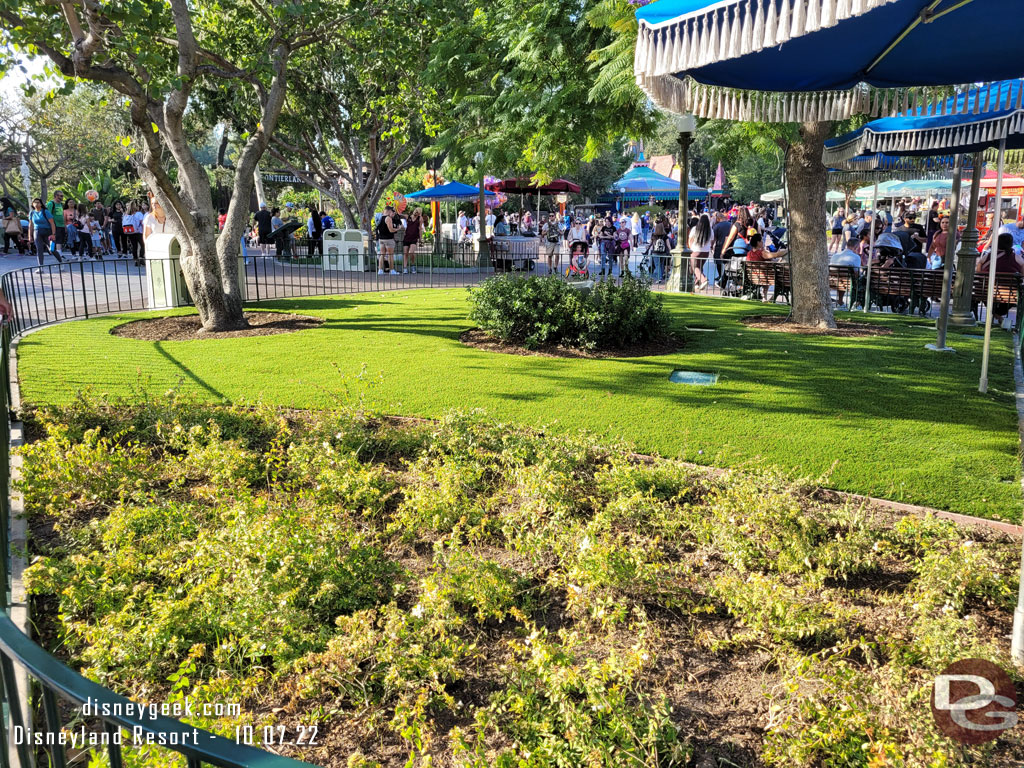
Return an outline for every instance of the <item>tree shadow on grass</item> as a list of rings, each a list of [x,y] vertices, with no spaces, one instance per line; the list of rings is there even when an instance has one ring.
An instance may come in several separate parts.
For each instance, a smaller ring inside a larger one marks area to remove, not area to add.
[[[156,351],[178,369],[188,379],[211,395],[223,401],[228,399],[226,395],[211,385],[199,376],[186,365],[179,360],[165,348],[163,342],[154,342],[153,346]]]

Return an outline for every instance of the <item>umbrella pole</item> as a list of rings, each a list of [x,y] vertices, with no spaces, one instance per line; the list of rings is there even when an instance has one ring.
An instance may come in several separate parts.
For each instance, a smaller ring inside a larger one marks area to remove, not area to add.
[[[998,250],[998,232],[1001,222],[1002,190],[1006,142],[1005,137],[1000,140],[998,155],[994,214],[989,248],[990,258],[984,342],[981,375],[979,385],[979,392],[983,393],[987,392],[993,310]]]
[[[877,205],[878,191],[877,175],[875,178],[872,200],[872,220],[869,232],[869,250],[866,275],[865,290],[863,305],[863,309],[864,313],[868,313],[870,304],[870,284],[872,259],[874,252],[875,234],[876,224],[875,220],[878,215]]]
[[[954,176],[952,183],[949,222],[944,258],[942,292],[939,317],[937,323],[937,339],[934,349],[938,351],[947,351],[946,342],[952,282],[953,261],[955,257],[958,228],[959,205],[963,160],[963,154],[958,154],[955,159]]]

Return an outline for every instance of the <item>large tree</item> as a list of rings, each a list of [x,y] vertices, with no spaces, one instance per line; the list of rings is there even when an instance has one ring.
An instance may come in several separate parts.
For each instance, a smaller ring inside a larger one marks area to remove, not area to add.
[[[24,159],[40,196],[45,200],[54,187],[63,185],[74,186],[84,172],[114,171],[125,164],[125,152],[120,139],[128,130],[127,113],[105,99],[98,89],[80,86],[53,99],[40,92],[29,94],[7,94],[0,98],[0,155],[16,160]],[[24,197],[21,173],[15,167],[14,172],[0,175],[0,192],[19,201]]]
[[[430,0],[411,0],[402,4],[380,5],[374,12],[350,21],[346,32],[302,53],[282,119],[282,128],[272,140],[268,153],[302,180],[335,200],[349,227],[369,228],[379,199],[400,174],[420,161],[420,153],[439,121],[452,112],[453,104],[439,93],[444,89],[424,82],[423,75],[438,40],[457,31],[457,15]]]
[[[238,275],[239,241],[246,225],[254,171],[276,127],[285,98],[290,61],[295,53],[316,40],[327,28],[337,35],[336,15],[348,9],[343,5],[265,0],[237,3],[232,0],[169,0],[162,2],[127,0],[113,4],[92,0],[37,2],[33,0],[0,0],[0,40],[8,51],[45,55],[62,78],[87,80],[107,86],[125,99],[134,131],[140,174],[164,207],[170,227],[182,243],[182,269],[206,331],[225,331],[245,326]],[[208,177],[189,145],[185,123],[190,104],[203,89],[253,104],[245,142],[237,158],[233,192],[224,229],[219,233]],[[5,69],[16,61],[9,53],[1,60]]]
[[[610,24],[622,14],[604,15],[607,0],[495,0],[463,11],[465,21],[459,33],[442,39],[426,73],[427,81],[446,84],[457,104],[439,134],[436,145],[448,153],[448,163],[456,168],[469,168],[476,153],[483,152],[489,172],[522,171],[538,173],[542,177],[572,172],[581,160],[594,160],[604,149],[625,137],[644,137],[653,131],[657,115],[635,85],[624,93],[607,75],[618,60],[609,60],[618,38]]]

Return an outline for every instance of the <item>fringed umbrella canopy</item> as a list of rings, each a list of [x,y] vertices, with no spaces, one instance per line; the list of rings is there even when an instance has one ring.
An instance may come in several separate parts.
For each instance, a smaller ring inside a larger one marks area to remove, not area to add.
[[[941,87],[1016,78],[1024,74],[1019,42],[1024,36],[1024,17],[1019,0],[750,0],[660,0],[637,9],[639,28],[634,67],[638,84],[657,105],[677,113],[749,121],[781,122],[838,120],[857,114],[884,115],[909,113],[924,103],[936,103],[950,94]]]
[[[1018,80],[993,83],[947,99],[931,109],[918,108],[912,115],[877,119],[848,134],[827,141],[823,161],[831,167],[853,167],[861,156],[870,153],[884,153],[907,156],[923,156],[950,153],[970,153],[997,146],[1004,138],[1008,149],[1024,149],[1024,83]]]
[[[883,178],[891,182],[903,180],[944,180],[952,177],[955,167],[955,155],[945,155],[934,157],[904,157],[875,154],[858,156],[829,169],[829,180],[835,182],[870,182]],[[969,171],[973,167],[972,158],[968,155],[963,162],[963,168]]]
[[[645,165],[635,165],[612,184],[612,191],[627,200],[647,200],[652,196],[658,199],[673,198],[679,200],[680,182],[656,172]],[[706,189],[690,184],[688,188],[688,199],[704,199],[708,194]]]

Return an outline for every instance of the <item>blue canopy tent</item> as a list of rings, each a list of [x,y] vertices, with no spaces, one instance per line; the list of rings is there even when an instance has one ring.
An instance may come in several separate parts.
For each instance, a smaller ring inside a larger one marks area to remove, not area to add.
[[[636,165],[628,171],[611,185],[612,192],[624,201],[647,201],[652,197],[656,199],[673,199],[678,200],[680,196],[680,185],[679,181],[658,173],[644,165]],[[687,198],[690,200],[707,198],[708,190],[691,184],[688,187]]]
[[[474,199],[479,197],[480,192],[478,187],[467,185],[456,181],[452,181],[445,184],[421,190],[405,195],[406,200],[433,201],[444,201]],[[488,198],[497,197],[494,192],[486,190],[484,195]]]
[[[472,186],[455,181],[451,181],[444,184],[424,189],[405,195],[406,200],[438,202],[473,200],[478,200],[480,195],[479,187]],[[496,193],[485,189],[485,198],[490,199],[496,198]],[[484,218],[481,211],[481,221]],[[438,232],[442,231],[438,228]]]

